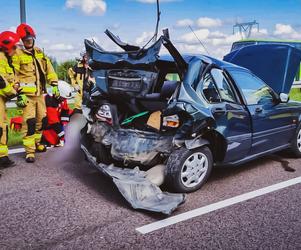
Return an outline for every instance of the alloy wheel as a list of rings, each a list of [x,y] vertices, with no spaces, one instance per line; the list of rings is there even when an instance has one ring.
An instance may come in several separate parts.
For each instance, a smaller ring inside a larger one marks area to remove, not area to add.
[[[301,129],[300,129],[297,136],[297,146],[300,152],[301,152]]]
[[[200,152],[196,152],[196,153],[191,154],[185,161],[182,167],[181,172],[181,181],[183,185],[189,188],[195,187],[197,185],[204,179],[208,170],[209,164],[206,155]],[[301,132],[300,134],[300,149],[301,147]]]

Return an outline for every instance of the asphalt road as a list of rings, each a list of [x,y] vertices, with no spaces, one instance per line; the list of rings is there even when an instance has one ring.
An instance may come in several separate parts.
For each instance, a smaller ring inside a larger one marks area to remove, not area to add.
[[[109,179],[103,176],[85,162],[83,154],[73,147],[66,147],[62,149],[51,149],[46,153],[37,155],[37,162],[33,165],[25,163],[22,154],[11,156],[17,163],[16,167],[4,170],[4,174],[0,179],[0,249],[301,249],[301,183],[256,198],[178,223],[150,233],[142,235],[135,229],[167,217],[149,212],[133,210],[122,197]],[[290,158],[288,154],[284,153],[263,158],[237,168],[215,169],[207,184],[200,190],[187,196],[187,201],[172,214],[175,215],[219,201],[290,179],[301,176],[301,160]]]

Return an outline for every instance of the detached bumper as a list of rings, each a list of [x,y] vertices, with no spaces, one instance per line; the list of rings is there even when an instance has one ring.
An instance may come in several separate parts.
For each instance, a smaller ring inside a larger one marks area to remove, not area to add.
[[[82,150],[86,155],[88,160],[100,171],[111,178],[121,193],[124,197],[131,205],[135,209],[141,209],[151,211],[158,212],[169,215],[181,204],[185,202],[185,194],[174,194],[166,192],[162,192],[159,187],[155,185],[145,178],[146,175],[144,171],[140,171],[138,167],[134,169],[124,169],[116,167],[113,165],[108,166],[104,164],[97,164],[96,160],[88,151],[84,145],[81,145]]]

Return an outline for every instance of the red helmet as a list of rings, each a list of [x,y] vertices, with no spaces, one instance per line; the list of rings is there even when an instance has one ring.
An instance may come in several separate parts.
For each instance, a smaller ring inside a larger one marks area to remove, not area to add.
[[[23,23],[21,24],[17,27],[17,31],[16,31],[19,36],[22,40],[26,38],[33,37],[31,38],[36,38],[36,36],[35,32],[32,27],[27,24]]]
[[[19,41],[20,40],[19,36],[15,33],[10,31],[5,31],[0,34],[0,46],[3,50],[8,51],[12,50],[16,45]]]

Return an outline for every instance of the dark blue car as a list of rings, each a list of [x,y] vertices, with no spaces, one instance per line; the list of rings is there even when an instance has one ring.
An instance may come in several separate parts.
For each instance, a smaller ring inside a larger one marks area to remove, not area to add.
[[[301,58],[301,52],[290,46],[277,44],[248,46],[232,52],[221,61],[207,56],[197,55],[183,56],[179,53],[166,35],[162,37],[148,48],[142,48],[122,43],[118,38],[107,32],[111,39],[125,51],[119,52],[109,52],[92,42],[86,40],[86,48],[90,58],[90,65],[96,80],[96,85],[89,95],[87,118],[88,124],[83,132],[83,147],[101,163],[130,168],[137,166],[147,170],[157,166],[163,166],[164,182],[175,192],[190,192],[199,189],[207,180],[213,167],[219,165],[223,166],[240,164],[270,153],[290,148],[297,157],[301,157],[301,132],[300,128],[301,112],[301,103],[288,100],[288,95]],[[169,56],[159,56],[161,44],[169,51]]]

